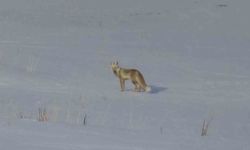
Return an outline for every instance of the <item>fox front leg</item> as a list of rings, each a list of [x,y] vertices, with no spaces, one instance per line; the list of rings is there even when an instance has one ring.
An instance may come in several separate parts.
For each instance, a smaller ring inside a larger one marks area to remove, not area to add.
[[[124,91],[125,87],[125,80],[124,80],[120,78],[120,81],[121,91]]]

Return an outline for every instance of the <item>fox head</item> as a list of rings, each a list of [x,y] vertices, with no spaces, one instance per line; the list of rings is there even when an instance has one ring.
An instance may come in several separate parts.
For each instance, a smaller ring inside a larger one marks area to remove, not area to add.
[[[112,70],[115,75],[117,75],[117,72],[119,68],[118,61],[114,62],[112,62],[111,65]]]

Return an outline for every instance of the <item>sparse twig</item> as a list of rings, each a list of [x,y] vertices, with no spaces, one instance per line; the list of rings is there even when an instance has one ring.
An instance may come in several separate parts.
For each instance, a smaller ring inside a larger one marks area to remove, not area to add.
[[[45,107],[43,110],[42,108],[38,108],[38,121],[41,122],[47,122],[48,120],[48,114]]]
[[[201,136],[207,136],[209,126],[212,120],[211,118],[209,121],[204,120],[203,123],[202,129]]]
[[[83,125],[86,126],[87,122],[87,116],[88,115],[84,114],[83,119]]]
[[[203,123],[201,136],[206,136],[207,135],[208,127],[208,123],[207,125],[206,120],[204,120]]]

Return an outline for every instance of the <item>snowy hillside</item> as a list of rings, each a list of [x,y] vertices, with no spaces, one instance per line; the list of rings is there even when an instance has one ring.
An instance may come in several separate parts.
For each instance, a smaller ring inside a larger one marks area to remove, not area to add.
[[[75,150],[83,149],[98,150],[164,150],[168,149],[179,150],[211,149],[220,150],[248,150],[250,146],[249,142],[250,136],[250,33],[249,7],[250,1],[244,0],[212,0],[208,1],[192,0],[98,0],[0,0],[0,149],[16,150],[39,149],[54,150],[58,149]],[[111,71],[110,62],[119,60],[121,67],[139,69],[152,89],[150,93],[137,93],[132,91],[133,85],[127,80],[125,92],[120,92],[120,85],[118,80]],[[209,122],[208,135],[201,137],[201,130],[204,119]],[[42,122],[37,121],[39,110],[45,110],[48,121]]]

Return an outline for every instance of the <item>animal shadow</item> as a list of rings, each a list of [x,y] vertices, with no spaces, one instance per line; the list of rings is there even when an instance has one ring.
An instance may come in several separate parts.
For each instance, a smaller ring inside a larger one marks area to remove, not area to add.
[[[149,93],[154,94],[158,94],[156,93],[162,92],[168,89],[169,88],[157,86],[151,85],[150,84],[151,90]]]

